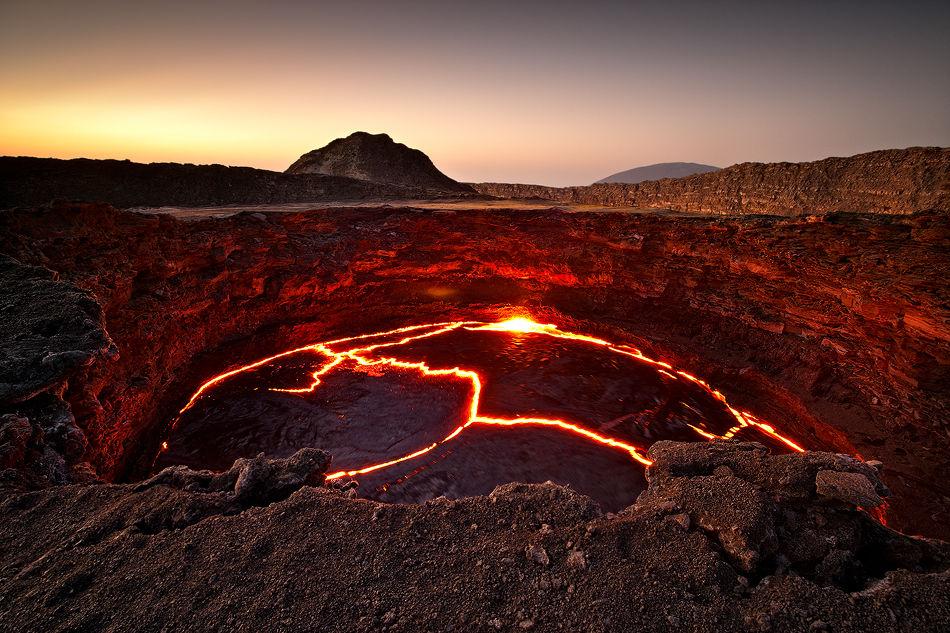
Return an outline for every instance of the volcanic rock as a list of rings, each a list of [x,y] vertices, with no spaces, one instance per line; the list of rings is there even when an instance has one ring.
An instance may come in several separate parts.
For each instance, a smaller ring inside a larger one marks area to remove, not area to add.
[[[26,400],[62,382],[78,369],[91,363],[95,358],[116,350],[105,331],[102,309],[92,295],[70,284],[58,281],[54,272],[40,267],[23,265],[8,256],[0,255],[0,341],[0,406]]]
[[[481,183],[472,185],[479,193],[504,198],[536,198],[564,202],[645,209],[665,209],[690,213],[799,215],[854,211],[867,213],[904,214],[927,210],[950,211],[950,148],[921,147],[876,151],[845,158],[831,158],[805,163],[742,163],[714,172],[673,179],[641,182],[636,184],[604,183],[587,186],[558,188],[533,185],[494,183]]]
[[[364,132],[356,132],[347,137],[336,139],[323,147],[304,154],[285,171],[289,174],[321,174],[351,178],[378,183],[453,193],[457,192],[472,193],[471,188],[455,181],[441,173],[423,152],[395,142],[387,134],[371,134]]]
[[[0,491],[29,489],[91,478],[90,468],[81,459],[88,445],[84,433],[76,424],[69,405],[61,398],[69,380],[98,359],[116,358],[116,349],[105,329],[102,308],[92,295],[69,283],[57,280],[56,273],[41,267],[24,265],[9,257],[0,254],[0,407]]]
[[[20,406],[12,413],[0,414],[0,494],[92,479],[84,463],[76,463],[86,446],[85,437],[70,414],[68,406],[57,395],[47,394],[44,398],[46,407]],[[33,400],[28,405],[36,405]]]
[[[651,446],[650,455],[654,462],[647,472],[650,488],[638,499],[637,508],[682,509],[696,526],[709,534],[714,534],[734,565],[745,574],[761,572],[761,566],[765,561],[783,559],[804,563],[825,549],[811,550],[811,542],[822,539],[819,527],[804,529],[798,519],[787,516],[777,521],[780,506],[787,510],[800,511],[830,494],[855,506],[874,507],[882,502],[878,495],[890,495],[873,468],[848,456],[814,452],[804,454],[771,456],[762,445],[754,443],[713,442],[706,446],[662,441]],[[864,500],[876,499],[878,503],[852,503],[857,498]],[[680,513],[671,516],[679,523]]]
[[[27,418],[9,414],[0,416],[0,469],[8,469],[21,467],[27,463],[27,454],[28,446],[33,438],[34,430]]]
[[[262,505],[285,498],[304,485],[322,485],[323,476],[330,462],[329,454],[318,449],[304,448],[287,458],[269,459],[262,454],[250,459],[239,458],[229,470],[218,473],[205,470],[195,471],[182,466],[169,467],[150,478],[134,486],[136,492],[160,485],[184,490],[228,494],[239,506]]]
[[[571,550],[567,556],[566,561],[566,565],[569,567],[579,571],[584,571],[587,567],[587,561],[584,552],[580,550]]]
[[[5,630],[219,630],[224,627],[299,630],[321,628],[370,632],[383,624],[402,631],[519,626],[530,621],[533,630],[667,630],[672,626],[693,631],[817,630],[813,623],[834,631],[891,631],[896,620],[923,632],[950,627],[950,545],[912,538],[891,531],[857,508],[825,504],[805,475],[817,468],[861,468],[832,454],[769,456],[754,445],[724,442],[691,444],[660,443],[650,452],[659,467],[646,494],[632,507],[617,516],[600,516],[589,500],[555,484],[503,486],[487,497],[392,506],[348,498],[336,490],[304,485],[274,501],[246,509],[230,487],[237,464],[217,491],[205,474],[183,473],[144,485],[68,486],[8,497],[0,502],[0,606]],[[686,530],[667,518],[678,503],[698,520]],[[721,520],[731,516],[749,554],[737,559],[735,541]],[[547,565],[524,553],[544,549],[536,539],[544,524]],[[570,541],[583,547],[583,555],[553,545]],[[736,511],[753,499],[754,512]],[[709,475],[724,466],[734,474]],[[590,569],[582,574],[581,555]],[[777,539],[752,538],[772,533]]]
[[[859,507],[873,508],[881,505],[884,501],[877,493],[874,485],[864,474],[823,470],[816,475],[816,490],[819,495],[844,502]]]
[[[528,559],[539,565],[548,566],[550,562],[547,552],[541,545],[533,544],[526,547],[525,554]]]

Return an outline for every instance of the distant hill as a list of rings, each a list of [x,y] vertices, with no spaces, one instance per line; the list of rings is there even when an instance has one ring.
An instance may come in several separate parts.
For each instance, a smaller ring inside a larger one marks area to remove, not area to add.
[[[453,180],[437,169],[429,158],[421,151],[396,142],[386,134],[371,134],[364,132],[356,132],[344,138],[339,138],[320,148],[304,154],[285,171],[289,174],[319,174],[351,178],[376,183],[451,192],[471,193],[471,188]]]
[[[668,178],[679,178],[697,174],[719,171],[721,169],[714,166],[694,163],[680,162],[671,162],[669,163],[661,163],[638,167],[617,173],[597,181],[595,184],[606,183],[627,183],[631,184]]]

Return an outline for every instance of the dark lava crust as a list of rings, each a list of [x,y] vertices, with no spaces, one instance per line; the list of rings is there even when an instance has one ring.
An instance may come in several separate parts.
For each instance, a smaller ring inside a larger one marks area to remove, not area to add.
[[[919,214],[900,218],[832,215],[817,219],[663,217],[631,214],[492,211],[433,213],[393,208],[254,214],[189,222],[92,205],[59,205],[49,208],[0,212],[0,252],[13,256],[0,265],[4,342],[0,395],[0,630],[525,630],[946,630],[950,623],[947,544],[894,533],[864,512],[889,493],[887,524],[904,532],[948,536],[948,359],[950,355],[946,289],[950,220],[943,214]],[[285,345],[448,317],[494,318],[514,307],[577,331],[624,340],[707,379],[740,405],[787,430],[810,447],[883,461],[883,467],[827,452],[768,457],[756,444],[654,444],[647,492],[617,515],[603,515],[589,499],[559,486],[511,484],[483,497],[401,506],[356,499],[347,484],[321,485],[329,457],[312,449],[283,460],[245,459],[222,474],[175,469],[138,484],[115,484],[146,472],[171,418],[207,373]]]

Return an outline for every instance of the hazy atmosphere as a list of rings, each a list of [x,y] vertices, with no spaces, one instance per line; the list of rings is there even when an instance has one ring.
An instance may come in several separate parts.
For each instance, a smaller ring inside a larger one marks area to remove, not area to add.
[[[441,2],[5,2],[0,7],[0,75],[5,97],[0,108],[0,154],[54,157],[111,157],[145,161],[211,162],[283,170],[300,154],[353,131],[385,132],[413,147],[422,147],[445,173],[458,180],[586,184],[620,170],[654,162],[687,161],[723,166],[744,161],[802,161],[887,147],[950,144],[950,82],[945,71],[950,53],[947,3],[846,2],[755,4],[629,2],[487,2],[458,5]]]

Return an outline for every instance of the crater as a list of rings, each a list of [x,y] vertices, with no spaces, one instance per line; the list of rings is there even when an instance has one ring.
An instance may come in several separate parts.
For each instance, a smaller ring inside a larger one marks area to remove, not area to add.
[[[137,481],[172,463],[219,470],[256,453],[282,458],[305,446],[329,450],[331,482],[357,481],[357,495],[382,501],[410,502],[485,494],[503,482],[565,482],[610,510],[625,508],[643,491],[646,450],[658,440],[703,441],[721,436],[760,442],[776,453],[821,449],[886,463],[882,476],[894,494],[887,509],[887,525],[915,534],[947,536],[948,460],[921,457],[950,454],[945,427],[947,340],[938,293],[948,219],[926,214],[897,218],[829,214],[821,219],[709,218],[523,209],[426,209],[365,207],[242,213],[223,218],[127,213],[99,205],[59,205],[43,211],[6,213],[0,247],[26,263],[40,263],[96,296],[119,356],[81,367],[61,391],[85,440],[71,439],[70,465],[88,462],[102,480]]]

